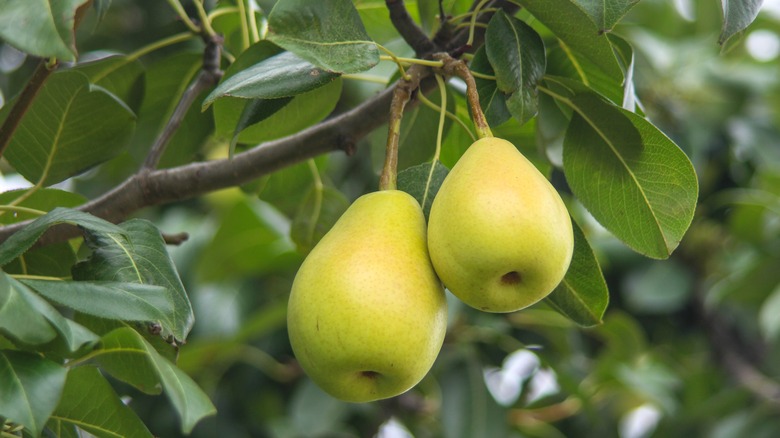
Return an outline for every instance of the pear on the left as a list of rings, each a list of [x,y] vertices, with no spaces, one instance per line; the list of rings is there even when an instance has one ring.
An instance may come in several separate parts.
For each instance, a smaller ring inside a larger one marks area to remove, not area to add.
[[[288,330],[291,346],[302,368],[315,383],[332,396],[349,402],[365,402],[392,397],[408,391],[428,373],[440,351],[446,331],[447,305],[443,288],[430,262],[427,246],[425,218],[418,202],[407,193],[396,190],[384,190],[363,195],[354,202],[305,259],[294,279],[288,305]]]

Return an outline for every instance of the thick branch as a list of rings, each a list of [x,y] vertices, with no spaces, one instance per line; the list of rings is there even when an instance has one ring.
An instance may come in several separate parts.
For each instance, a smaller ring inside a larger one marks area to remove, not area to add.
[[[440,50],[414,21],[408,13],[403,0],[386,0],[386,5],[389,11],[391,21],[396,29],[403,38],[415,52],[417,57],[423,58],[430,54]]]

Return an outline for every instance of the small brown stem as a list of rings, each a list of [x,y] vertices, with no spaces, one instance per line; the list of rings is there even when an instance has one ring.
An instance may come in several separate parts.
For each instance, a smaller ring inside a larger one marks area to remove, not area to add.
[[[7,117],[0,128],[0,157],[8,145],[15,131],[26,113],[31,106],[35,98],[42,87],[55,68],[49,68],[47,60],[42,59],[37,66],[32,76],[19,95],[13,105]]]
[[[479,138],[483,138],[492,137],[492,133],[480,104],[476,83],[473,75],[464,61],[456,59],[445,53],[435,54],[434,58],[441,60],[444,64],[442,70],[446,75],[460,77],[466,84],[466,95],[469,105],[477,134]]]
[[[388,135],[386,145],[386,153],[384,165],[380,177],[379,190],[396,190],[398,154],[400,135],[401,123],[405,107],[411,98],[412,94],[419,86],[421,78],[421,66],[415,65],[410,67],[407,74],[408,79],[399,80],[394,89],[389,111],[390,113],[388,124]]]

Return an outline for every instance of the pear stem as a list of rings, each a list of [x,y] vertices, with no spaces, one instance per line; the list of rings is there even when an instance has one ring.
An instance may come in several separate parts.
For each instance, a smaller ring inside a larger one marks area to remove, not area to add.
[[[466,95],[471,112],[478,138],[488,138],[493,136],[489,125],[480,105],[478,93],[474,76],[464,61],[456,59],[445,53],[433,55],[444,63],[442,70],[445,74],[461,78],[466,84]]]
[[[384,165],[380,177],[379,190],[395,190],[397,187],[397,174],[398,152],[402,117],[406,105],[411,98],[412,94],[419,86],[421,78],[421,66],[414,65],[408,69],[406,77],[399,80],[395,87],[390,107],[390,114],[388,124],[388,135],[386,145],[386,153]]]

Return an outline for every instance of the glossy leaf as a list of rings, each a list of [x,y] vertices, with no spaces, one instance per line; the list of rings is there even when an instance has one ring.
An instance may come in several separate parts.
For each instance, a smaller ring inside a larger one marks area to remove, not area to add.
[[[609,301],[609,292],[599,264],[581,228],[573,220],[574,244],[574,251],[569,268],[561,284],[546,298],[546,302],[581,326],[587,327],[600,324]]]
[[[47,214],[38,218],[19,231],[13,234],[0,245],[0,266],[5,265],[22,254],[31,247],[46,230],[52,226],[65,223],[95,232],[112,233],[120,236],[125,234],[122,228],[109,222],[84,212],[60,207],[53,210]]]
[[[125,104],[102,88],[91,85],[85,74],[75,71],[62,71],[51,76],[41,90],[15,131],[4,155],[15,169],[28,180],[34,182],[42,181],[47,186],[60,182],[93,166],[114,157],[125,147],[135,127],[135,115]]]
[[[346,210],[349,206],[349,202],[341,192],[331,187],[325,186],[314,186],[305,196],[291,225],[291,237],[297,246],[299,252],[306,255],[314,247],[331,228]]]
[[[187,435],[202,418],[215,414],[216,410],[207,396],[190,377],[161,355],[136,331],[128,327],[112,330],[102,338],[101,347],[96,353],[96,359],[106,370],[119,379],[135,385],[142,381],[147,385],[153,382],[158,382],[181,418],[181,431]],[[148,391],[154,389],[142,385],[139,389]]]
[[[22,425],[35,437],[39,436],[47,420],[54,410],[58,403],[66,381],[67,370],[58,364],[37,354],[18,351],[0,350],[0,416]]]
[[[602,31],[606,32],[611,31],[614,26],[618,23],[639,0],[574,0],[590,17]]]
[[[76,61],[76,53],[74,27],[76,10],[89,0],[29,0],[21,1],[5,0],[0,8],[0,38],[7,41],[20,50],[33,55],[45,58],[53,57],[68,61]]]
[[[667,137],[644,118],[610,104],[594,93],[580,93],[570,99],[558,99],[575,110],[564,140],[564,172],[572,191],[598,221],[634,250],[653,258],[667,258],[677,246],[691,222],[698,195],[698,184],[695,172],[686,155]]]
[[[179,341],[185,340],[194,322],[194,315],[189,299],[175,267],[166,248],[165,243],[160,232],[151,222],[140,219],[133,219],[120,225],[127,239],[118,239],[116,234],[90,230],[86,231],[86,243],[93,251],[89,259],[76,265],[73,269],[73,278],[79,280],[92,280],[137,283],[162,287],[167,291],[173,304],[172,312],[167,312],[164,320],[169,322],[170,328],[163,327],[163,336],[172,335]]]
[[[516,18],[499,11],[493,16],[488,25],[485,36],[485,44],[487,56],[495,73],[497,88],[506,95],[506,105],[513,117],[522,125],[535,115],[537,111],[536,85],[545,73],[546,66],[545,49],[542,39],[532,28]]]
[[[723,45],[733,36],[741,32],[751,24],[757,16],[763,3],[763,0],[721,0],[723,15],[723,23],[719,40],[719,44]]]
[[[366,32],[360,17],[351,0],[324,0],[313,2],[306,0],[286,0],[277,2],[268,17],[268,39],[328,72],[337,73],[355,73],[365,71],[377,64],[379,60],[378,50]]]
[[[398,189],[406,192],[413,196],[421,206],[424,214],[427,220],[429,215],[431,206],[435,197],[445,178],[449,172],[449,169],[438,161],[421,164],[408,168],[399,173],[397,177],[397,183]]]
[[[475,76],[475,82],[477,86],[477,90],[480,100],[480,105],[490,126],[497,126],[509,120],[512,116],[507,107],[506,98],[505,94],[499,90],[495,80],[481,78]],[[472,71],[490,76],[496,76],[488,58],[483,44],[477,51],[469,66]]]
[[[80,312],[108,319],[131,321],[150,321],[159,322],[168,330],[173,331],[173,323],[170,317],[174,312],[174,305],[168,291],[163,287],[145,284],[129,283],[75,281],[22,280],[22,282],[53,302]]]
[[[95,367],[87,366],[72,368],[68,373],[61,400],[53,413],[50,421],[60,422],[66,425],[74,425],[98,438],[133,437],[141,438],[153,436],[131,408],[125,405],[108,382]]]
[[[527,8],[530,13],[549,29],[572,50],[572,56],[588,59],[610,76],[622,83],[623,76],[622,72],[606,35],[584,10],[572,0],[519,0],[520,4]]]

